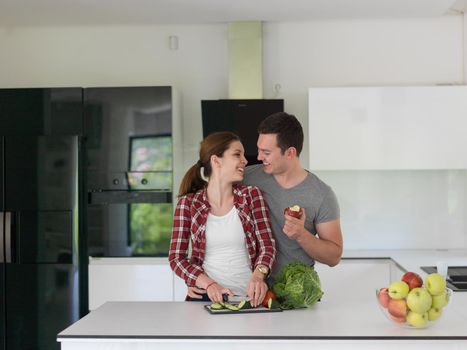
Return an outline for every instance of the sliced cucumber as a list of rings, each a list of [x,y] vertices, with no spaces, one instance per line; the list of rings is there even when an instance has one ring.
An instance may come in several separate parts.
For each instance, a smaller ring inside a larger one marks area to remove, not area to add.
[[[213,310],[219,310],[224,309],[224,305],[221,303],[214,303],[210,305],[210,308]]]
[[[244,300],[243,300],[239,302],[238,307],[240,310],[249,309],[251,308],[251,304],[250,301]]]
[[[239,307],[235,305],[226,303],[225,302],[224,307],[232,311],[238,311],[239,309]]]
[[[280,308],[280,303],[278,301],[271,298],[270,298],[268,302],[268,308],[271,309],[276,309]]]

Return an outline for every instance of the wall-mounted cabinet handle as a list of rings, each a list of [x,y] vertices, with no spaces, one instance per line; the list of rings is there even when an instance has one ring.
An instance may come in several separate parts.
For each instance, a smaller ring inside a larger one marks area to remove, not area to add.
[[[12,251],[11,230],[11,223],[12,225],[11,218],[11,212],[5,212],[4,216],[5,218],[4,222],[5,224],[4,230],[5,234],[5,259],[6,263],[11,263],[12,261]]]

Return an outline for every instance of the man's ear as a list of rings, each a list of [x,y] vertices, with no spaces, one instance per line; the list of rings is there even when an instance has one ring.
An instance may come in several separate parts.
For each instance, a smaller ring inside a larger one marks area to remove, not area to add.
[[[295,157],[297,155],[297,151],[295,147],[289,147],[286,151],[287,158],[291,159]]]

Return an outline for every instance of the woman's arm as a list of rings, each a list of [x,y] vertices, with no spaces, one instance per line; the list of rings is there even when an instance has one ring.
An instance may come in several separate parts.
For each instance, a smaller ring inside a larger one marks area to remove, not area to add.
[[[168,259],[171,268],[179,277],[183,279],[188,286],[195,286],[198,276],[203,273],[203,269],[199,266],[191,264],[188,257],[188,250],[191,233],[191,214],[190,210],[191,204],[191,200],[189,196],[182,196],[177,203],[173,220],[173,226]]]
[[[276,254],[275,241],[273,237],[269,219],[269,211],[266,203],[261,191],[256,186],[250,186],[250,196],[251,200],[250,205],[250,210],[252,214],[255,228],[255,237],[258,247],[258,254],[254,266],[260,265],[266,265],[270,271],[274,262]]]
[[[256,241],[258,254],[255,258],[252,275],[247,290],[247,294],[251,300],[252,306],[256,306],[260,305],[264,298],[268,289],[266,282],[265,284],[266,275],[259,271],[256,267],[259,265],[264,265],[268,267],[270,271],[274,262],[276,253],[275,244],[270,225],[267,206],[261,191],[256,187],[249,187],[250,193],[250,200],[249,204],[251,213],[253,217],[254,229],[254,237]]]

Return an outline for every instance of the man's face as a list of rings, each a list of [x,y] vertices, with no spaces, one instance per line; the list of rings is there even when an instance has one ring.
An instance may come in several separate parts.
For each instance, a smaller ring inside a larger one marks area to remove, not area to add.
[[[258,150],[258,155],[257,159],[263,163],[263,169],[266,173],[275,175],[283,172],[287,169],[286,156],[287,155],[283,154],[277,144],[277,134],[260,134],[258,138],[257,144]]]

